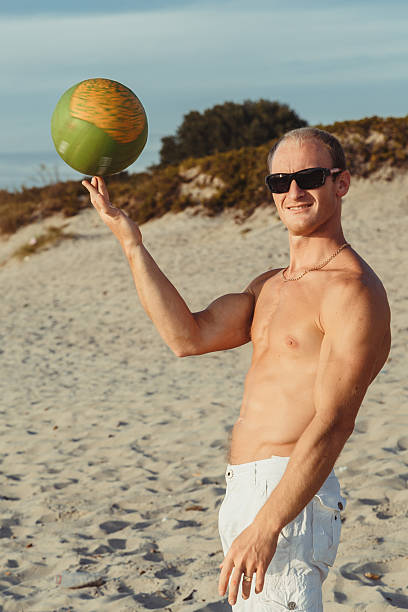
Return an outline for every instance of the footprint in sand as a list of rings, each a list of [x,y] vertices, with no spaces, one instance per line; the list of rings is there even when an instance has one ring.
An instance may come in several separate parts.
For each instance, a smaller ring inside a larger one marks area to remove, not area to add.
[[[397,443],[397,447],[400,451],[404,451],[408,450],[408,435],[405,435],[398,439]]]
[[[160,562],[164,561],[164,560],[163,556],[158,547],[157,543],[153,541],[144,546],[147,548],[146,552],[143,556],[143,559],[153,562]]]
[[[383,500],[374,499],[366,498],[358,498],[357,501],[365,505],[376,506],[380,505],[381,504]]]
[[[113,550],[125,550],[126,548],[126,539],[108,539],[108,543],[109,547]]]
[[[156,578],[161,579],[166,579],[170,577],[179,577],[185,574],[176,568],[177,567],[172,566],[168,566],[158,571],[154,574]]]
[[[107,534],[109,534],[114,533],[123,529],[130,525],[130,523],[125,521],[113,520],[111,521],[107,521],[99,525],[99,528],[105,532]]]
[[[134,599],[145,609],[151,609],[149,610],[166,608],[175,601],[174,593],[168,590],[162,590],[151,593],[138,593],[134,595]]]
[[[341,576],[347,580],[352,580],[360,583],[361,586],[374,587],[376,591],[380,592],[387,601],[392,601],[393,605],[404,603],[399,607],[407,608],[408,601],[408,597],[398,592],[391,590],[395,588],[394,584],[387,584],[388,580],[388,576],[392,576],[400,575],[401,577],[406,575],[406,559],[403,557],[396,558],[383,561],[371,562],[360,564],[351,562],[343,565],[339,569]],[[339,588],[339,584],[336,584],[336,592],[342,594]]]

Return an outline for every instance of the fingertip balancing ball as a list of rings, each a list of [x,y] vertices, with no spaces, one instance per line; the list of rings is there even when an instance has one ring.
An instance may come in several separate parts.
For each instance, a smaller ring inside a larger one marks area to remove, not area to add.
[[[146,143],[148,131],[146,113],[138,97],[127,87],[118,82],[103,78],[94,78],[85,80],[69,88],[60,98],[51,119],[51,134],[57,152],[68,165],[86,175],[106,175],[118,173],[133,163],[141,153]]]

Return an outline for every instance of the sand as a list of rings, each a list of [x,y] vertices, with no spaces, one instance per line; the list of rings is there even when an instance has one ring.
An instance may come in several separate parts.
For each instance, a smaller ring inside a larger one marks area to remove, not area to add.
[[[1,321],[0,362],[1,366],[0,611],[8,612],[178,610],[222,612],[231,608],[217,594],[218,566],[223,557],[217,530],[217,514],[225,489],[224,475],[229,432],[238,414],[251,353],[251,345],[203,356],[177,359],[163,342],[140,306],[126,259],[115,239],[92,208],[67,221],[58,216],[25,228],[0,243]],[[364,398],[355,429],[334,467],[347,502],[338,556],[324,587],[324,612],[364,610],[378,612],[408,608],[408,455],[406,359],[408,289],[407,285],[408,177],[402,175],[390,182],[355,180],[342,208],[345,237],[376,271],[387,289],[392,312],[393,343],[390,358]],[[142,225],[146,246],[194,312],[222,294],[243,289],[259,272],[288,263],[287,233],[267,207],[239,226],[229,214],[207,219],[189,210]],[[64,225],[78,236],[23,261],[9,259],[11,252],[52,225]],[[78,570],[102,576],[105,584],[74,590],[56,584],[56,575],[66,577]],[[377,579],[365,577],[366,572],[381,576]]]

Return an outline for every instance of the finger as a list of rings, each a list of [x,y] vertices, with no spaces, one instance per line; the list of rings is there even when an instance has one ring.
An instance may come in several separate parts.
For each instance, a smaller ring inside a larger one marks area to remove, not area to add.
[[[243,599],[248,599],[250,595],[253,576],[253,571],[244,571],[244,573],[242,579],[242,595]],[[245,579],[246,576],[251,578],[251,581]]]
[[[258,566],[256,572],[256,578],[255,591],[257,594],[259,593],[263,590],[265,574],[265,570],[261,567]]]
[[[228,585],[229,578],[233,569],[234,565],[232,560],[230,560],[226,557],[222,564],[222,569],[220,573],[219,581],[218,585],[219,595],[224,596],[226,592]]]
[[[97,186],[99,193],[105,198],[109,201],[109,194],[105,182],[102,177],[94,177],[96,178]]]
[[[228,601],[230,605],[235,605],[237,599],[239,587],[241,579],[243,573],[240,567],[234,567],[231,577],[229,585],[229,590]]]
[[[116,216],[120,214],[119,210],[112,206],[108,199],[107,199],[98,191],[97,186],[97,181],[96,177],[93,177],[90,184],[86,179],[82,181],[83,186],[87,189],[90,194],[90,198],[91,202],[100,214],[102,212],[107,214],[110,216]]]
[[[88,180],[85,179],[81,181],[81,183],[91,194],[91,190],[94,189],[94,188]]]
[[[99,194],[99,193],[96,187],[96,183],[93,178],[90,183],[88,180],[84,179],[82,182],[82,184],[88,191],[91,197],[91,200],[93,204],[92,198],[96,198]]]

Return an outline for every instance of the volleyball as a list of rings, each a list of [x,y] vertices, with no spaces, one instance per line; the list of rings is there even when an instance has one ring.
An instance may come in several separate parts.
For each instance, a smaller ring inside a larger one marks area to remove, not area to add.
[[[126,86],[113,80],[102,78],[93,78],[82,81],[71,87],[61,96],[52,115],[51,124],[51,133],[55,148],[62,159],[70,166],[82,174],[104,176],[120,172],[132,164],[140,155],[147,141],[148,127],[146,114],[143,106],[138,97]]]

